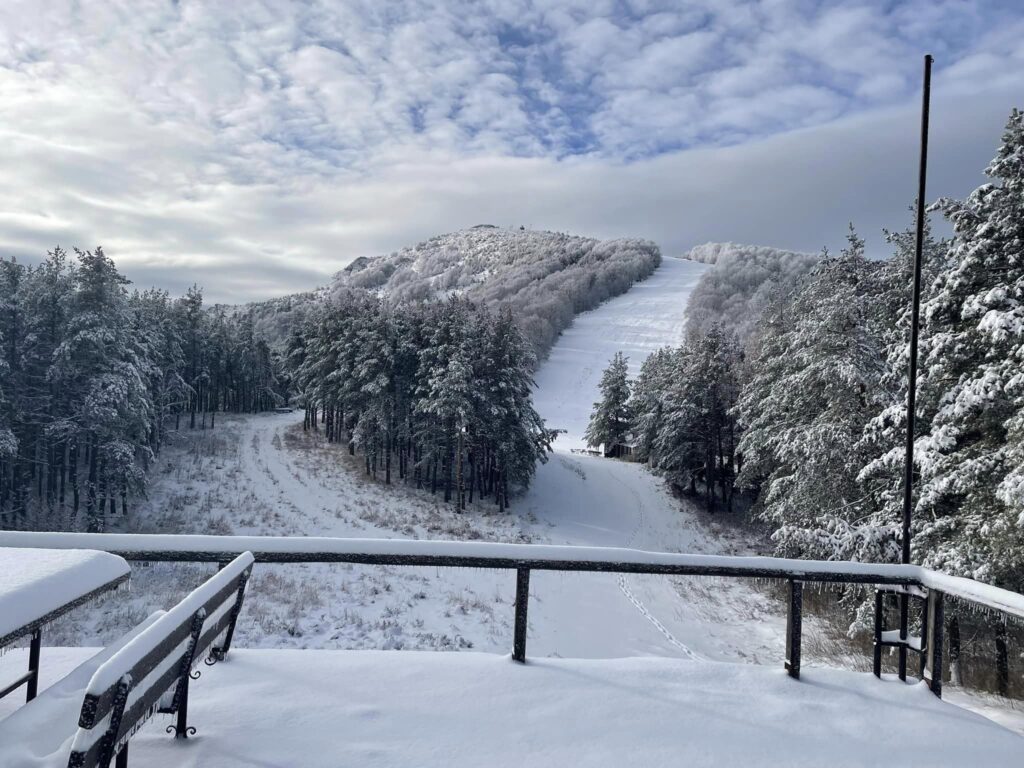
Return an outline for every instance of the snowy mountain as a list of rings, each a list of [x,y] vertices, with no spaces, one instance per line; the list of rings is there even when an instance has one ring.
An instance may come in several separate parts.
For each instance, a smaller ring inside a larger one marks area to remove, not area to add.
[[[633,283],[646,277],[660,264],[660,250],[653,242],[640,239],[600,240],[554,232],[500,229],[486,224],[434,237],[385,256],[358,259],[336,275],[330,294],[338,296],[350,287],[378,291],[396,303],[460,295],[490,306],[509,304],[538,357],[544,357],[559,334],[571,323],[574,316],[628,290]]]

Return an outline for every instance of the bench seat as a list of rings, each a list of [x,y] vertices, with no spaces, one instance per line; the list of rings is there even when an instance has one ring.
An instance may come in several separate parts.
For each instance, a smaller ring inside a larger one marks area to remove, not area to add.
[[[69,674],[57,681],[30,702],[22,706],[0,722],[0,765],[4,768],[66,768],[72,741],[76,732],[84,695],[91,678],[98,668],[166,612],[158,610],[130,632],[73,669]]]

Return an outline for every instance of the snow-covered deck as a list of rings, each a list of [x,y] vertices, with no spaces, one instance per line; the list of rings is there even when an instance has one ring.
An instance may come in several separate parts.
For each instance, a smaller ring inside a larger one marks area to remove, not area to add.
[[[131,741],[131,762],[156,768],[262,766],[446,766],[512,766],[535,765],[624,766],[698,765],[705,766],[853,766],[858,765],[1019,766],[1024,739],[981,717],[935,698],[923,685],[908,686],[863,674],[828,670],[809,670],[802,681],[791,680],[782,670],[732,664],[661,659],[580,660],[546,659],[519,666],[505,657],[474,653],[290,650],[234,650],[226,662],[206,669],[193,686],[189,717],[199,734],[185,742],[164,734],[164,719],[151,720]],[[0,763],[8,768],[66,765],[67,753],[42,754],[23,738],[42,717],[44,730],[73,726],[81,701],[50,696],[50,707],[34,716],[29,707],[0,722]],[[82,649],[48,649],[52,677],[90,654]]]

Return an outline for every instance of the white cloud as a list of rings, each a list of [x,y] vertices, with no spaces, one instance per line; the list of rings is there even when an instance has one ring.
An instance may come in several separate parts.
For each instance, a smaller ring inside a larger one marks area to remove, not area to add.
[[[1001,12],[998,1],[813,4],[795,1],[674,3],[467,1],[356,2],[209,4],[195,1],[7,2],[0,10],[0,138],[8,160],[0,169],[0,253],[37,258],[53,245],[104,245],[133,279],[175,287],[199,281],[218,299],[241,299],[311,287],[356,256],[387,251],[431,234],[484,221],[546,227],[604,236],[627,234],[653,237],[670,253],[707,239],[749,241],[810,250],[840,243],[848,218],[869,234],[903,223],[913,189],[920,54],[928,47],[938,55],[932,190],[961,195],[976,183],[1024,76],[1024,24]]]

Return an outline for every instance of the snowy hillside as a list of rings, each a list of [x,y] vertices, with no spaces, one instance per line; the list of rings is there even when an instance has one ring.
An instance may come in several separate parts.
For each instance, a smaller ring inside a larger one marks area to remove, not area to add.
[[[690,297],[687,330],[696,335],[702,335],[714,324],[720,324],[735,332],[744,341],[753,330],[765,307],[775,293],[792,289],[819,259],[817,255],[783,250],[764,246],[739,245],[732,243],[707,243],[695,247],[686,255],[687,259],[707,265],[711,265]]]
[[[133,510],[125,530],[145,532],[456,539],[630,547],[669,552],[741,554],[751,552],[751,543],[670,495],[663,482],[640,465],[569,453],[582,434],[602,366],[615,350],[623,350],[637,367],[658,346],[678,343],[683,334],[688,296],[707,266],[667,258],[651,276],[624,295],[579,316],[538,371],[535,404],[553,426],[566,429],[526,495],[512,499],[511,514],[494,514],[494,504],[476,502],[462,515],[424,491],[375,483],[342,445],[326,443],[321,433],[303,433],[301,412],[218,417],[217,430],[181,432],[156,466],[149,501]],[[258,568],[236,635],[237,647],[471,650],[507,654],[511,646],[513,577],[506,573],[452,569],[285,564]],[[786,635],[781,601],[740,581],[633,575],[536,573],[531,582],[529,645],[531,657],[599,658],[653,656],[780,665]],[[134,569],[131,593],[113,593],[48,629],[48,643],[99,645],[117,638],[157,608],[169,606],[208,575],[210,567],[156,563]],[[812,666],[819,651],[834,665],[817,623],[807,616],[805,662]],[[12,654],[0,661],[0,671],[22,667],[21,659]],[[993,712],[1018,730],[1022,725],[1000,709]]]
[[[439,236],[385,256],[358,259],[337,275],[330,292],[339,296],[347,287],[379,291],[396,302],[431,299],[457,294],[491,306],[508,303],[538,356],[543,357],[561,331],[571,323],[574,316],[628,290],[633,283],[648,276],[660,263],[660,252],[656,244],[639,238],[604,241],[554,232],[501,229],[489,226],[479,226]]]

